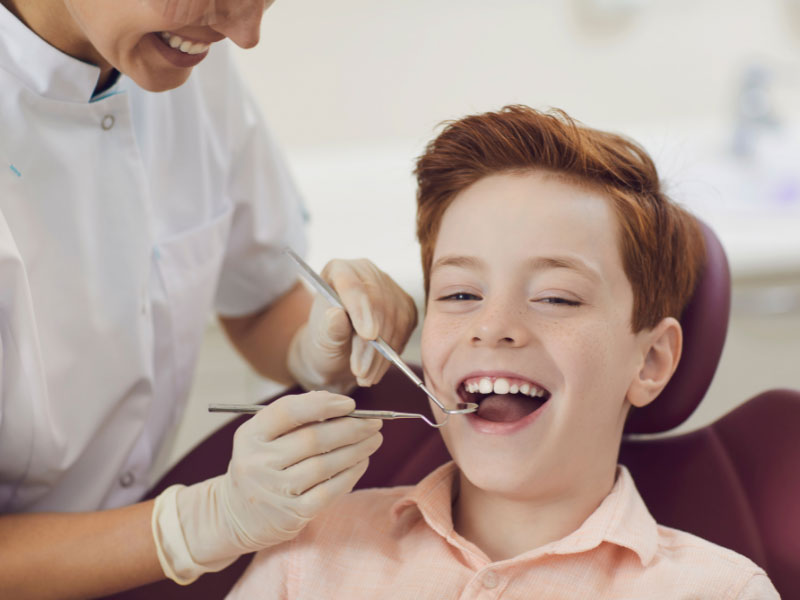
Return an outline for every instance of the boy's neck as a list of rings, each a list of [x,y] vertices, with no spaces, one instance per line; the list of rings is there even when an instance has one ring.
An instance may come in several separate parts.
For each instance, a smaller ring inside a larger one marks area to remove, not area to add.
[[[583,483],[581,487],[563,494],[526,499],[505,497],[473,486],[462,473],[458,474],[460,487],[458,497],[453,507],[453,520],[455,531],[481,549],[492,562],[509,559],[563,538],[576,530],[598,507],[610,492],[614,484],[616,468],[615,464],[613,469]]]

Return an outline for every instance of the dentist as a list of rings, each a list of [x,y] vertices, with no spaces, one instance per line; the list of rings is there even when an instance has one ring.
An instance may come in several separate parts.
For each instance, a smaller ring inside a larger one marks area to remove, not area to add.
[[[380,443],[380,422],[346,418],[355,403],[339,393],[378,381],[389,365],[364,341],[380,335],[400,351],[417,321],[413,301],[386,275],[367,261],[332,261],[322,273],[338,291],[351,317],[309,296],[280,252],[284,246],[305,250],[303,209],[285,164],[233,65],[226,39],[245,49],[258,43],[261,20],[269,0],[0,0],[0,598],[73,598],[104,595],[168,577],[183,584],[230,564],[237,556],[292,538],[317,512],[353,487]],[[195,485],[170,487],[154,501],[139,502],[148,487],[151,466],[165,438],[181,417],[209,312],[217,312],[232,343],[259,372],[276,380],[324,390],[280,399],[238,429],[228,473]]]

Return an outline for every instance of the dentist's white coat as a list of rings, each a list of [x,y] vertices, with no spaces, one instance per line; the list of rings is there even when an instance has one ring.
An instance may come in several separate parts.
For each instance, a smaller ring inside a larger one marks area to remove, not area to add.
[[[304,251],[303,212],[295,187],[255,108],[234,70],[226,44],[217,44],[185,85],[167,93],[146,93],[124,76],[99,99],[90,100],[100,69],[65,55],[43,41],[0,5],[0,513],[43,510],[72,511],[114,507],[138,501],[148,485],[148,474],[162,441],[181,416],[206,321],[214,309],[227,317],[252,313],[288,290],[296,278],[290,264],[277,253],[285,244]]]

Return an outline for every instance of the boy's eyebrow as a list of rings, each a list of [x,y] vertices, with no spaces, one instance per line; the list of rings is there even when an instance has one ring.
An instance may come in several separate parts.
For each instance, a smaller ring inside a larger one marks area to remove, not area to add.
[[[563,268],[575,271],[588,277],[596,281],[603,281],[599,272],[584,261],[576,257],[564,256],[554,256],[552,257],[537,257],[530,260],[531,269],[535,271],[542,270]]]
[[[552,256],[550,257],[536,257],[529,260],[529,266],[532,271],[539,271],[551,269],[567,269],[575,271],[595,281],[602,281],[602,277],[598,271],[579,258],[568,256]],[[485,263],[479,257],[460,255],[446,255],[435,261],[431,268],[431,272],[445,266],[478,270],[485,267]]]
[[[434,262],[430,270],[432,272],[438,268],[447,266],[474,269],[482,269],[486,264],[480,259],[474,256],[454,255],[447,255],[440,258]]]

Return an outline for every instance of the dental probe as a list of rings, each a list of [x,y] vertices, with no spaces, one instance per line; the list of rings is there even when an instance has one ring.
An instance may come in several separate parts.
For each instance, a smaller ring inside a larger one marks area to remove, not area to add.
[[[382,410],[355,410],[345,416],[357,418],[373,418],[385,420],[417,418],[421,419],[430,426],[436,428],[440,428],[447,422],[449,415],[440,423],[434,423],[421,413],[411,413]],[[208,411],[214,413],[254,414],[262,409],[267,405],[249,404],[209,404]]]
[[[391,347],[391,346],[380,337],[368,341],[378,352],[397,367],[419,388],[429,397],[444,414],[465,414],[475,412],[479,406],[475,403],[469,403],[459,402],[456,409],[447,409],[427,388],[422,381]],[[335,290],[312,269],[305,261],[288,247],[283,250],[300,267],[300,271],[306,281],[331,304],[346,311],[344,306]]]

